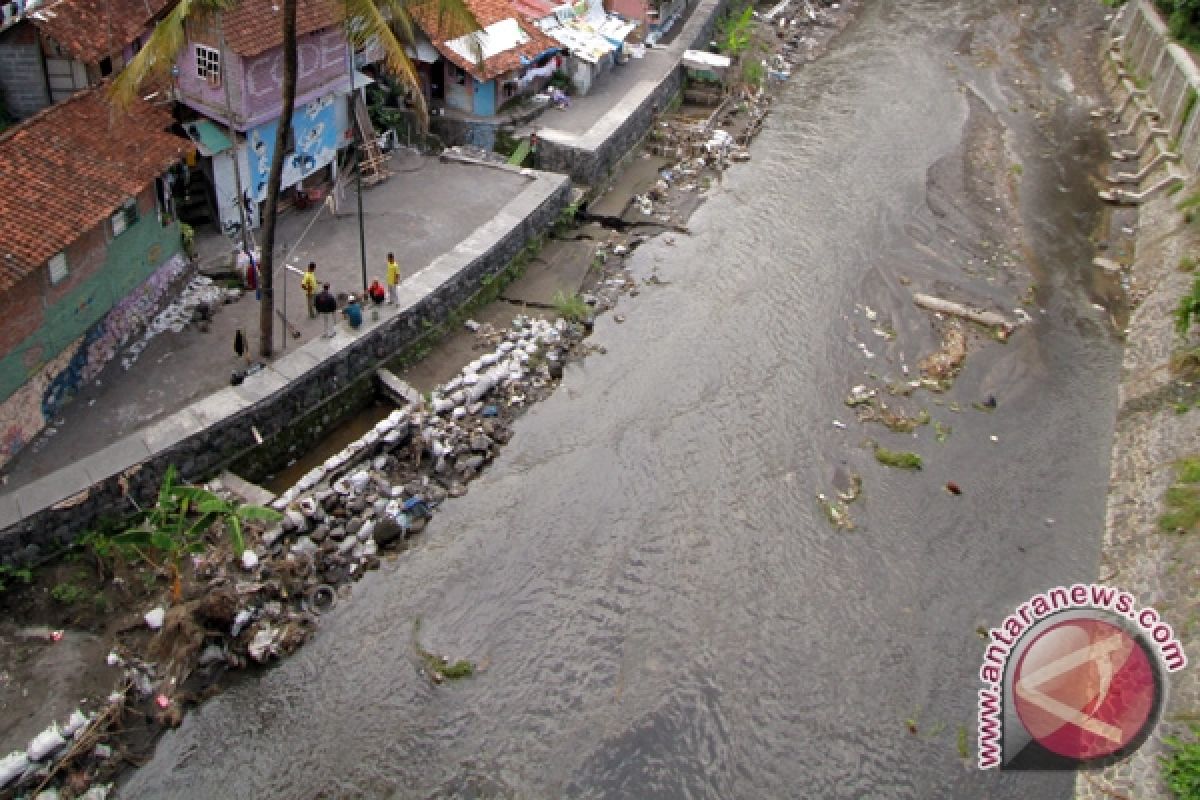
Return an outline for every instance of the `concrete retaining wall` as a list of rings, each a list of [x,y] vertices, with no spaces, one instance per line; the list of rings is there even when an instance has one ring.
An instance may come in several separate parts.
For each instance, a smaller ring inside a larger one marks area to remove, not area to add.
[[[1139,87],[1145,88],[1162,117],[1161,125],[1170,131],[1170,137],[1176,142],[1184,164],[1193,173],[1200,168],[1200,74],[1187,50],[1169,41],[1167,27],[1150,0],[1133,0],[1116,21],[1115,35],[1125,36],[1121,47],[1128,70]]]
[[[615,170],[618,163],[636,147],[652,127],[657,111],[665,108],[682,86],[684,70],[678,65],[630,106],[619,104],[581,141],[556,141],[550,136],[543,136],[540,143],[538,164],[540,168],[568,174],[576,183],[592,186],[602,184]],[[677,42],[687,42],[687,48],[705,49],[719,18],[730,5],[731,0],[702,0],[677,36]]]
[[[1167,27],[1148,1],[1132,2],[1116,21],[1112,33],[1126,38],[1120,43],[1126,68],[1149,93],[1164,117],[1161,124],[1179,138],[1188,178],[1184,194],[1160,194],[1137,206],[1136,256],[1130,267],[1134,286],[1146,292],[1131,312],[1126,334],[1113,444],[1105,528],[1098,580],[1134,593],[1141,605],[1158,609],[1175,628],[1191,665],[1200,660],[1200,639],[1190,632],[1200,615],[1200,600],[1195,591],[1195,565],[1200,562],[1200,539],[1165,534],[1158,525],[1166,493],[1174,481],[1176,459],[1194,455],[1200,436],[1200,412],[1177,413],[1173,402],[1179,397],[1169,362],[1180,341],[1174,329],[1173,311],[1195,276],[1176,267],[1200,245],[1200,231],[1177,209],[1178,199],[1195,189],[1198,151],[1196,127],[1199,110],[1185,120],[1186,88],[1199,86],[1190,57],[1175,45],[1167,43]],[[1143,745],[1123,761],[1100,770],[1079,774],[1075,786],[1075,800],[1105,800],[1116,797],[1163,800],[1174,797],[1161,780],[1161,758],[1170,751],[1162,739],[1168,734],[1188,738],[1187,719],[1200,702],[1200,680],[1194,667],[1167,676],[1167,694],[1161,722]],[[1126,97],[1125,87],[1111,75],[1109,90],[1117,103]]]
[[[424,335],[430,325],[440,324],[481,289],[484,278],[500,273],[528,242],[551,227],[569,202],[570,182],[564,176],[540,173],[488,223],[406,282],[402,295],[414,296],[398,313],[375,322],[367,321],[357,338],[318,339],[276,361],[241,385],[224,390],[67,468],[0,498],[0,563],[33,561],[74,540],[102,517],[124,515],[133,509],[128,497],[151,503],[168,465],[174,464],[185,481],[204,480],[266,441],[287,435],[289,425],[327,404],[330,398],[348,389]]]

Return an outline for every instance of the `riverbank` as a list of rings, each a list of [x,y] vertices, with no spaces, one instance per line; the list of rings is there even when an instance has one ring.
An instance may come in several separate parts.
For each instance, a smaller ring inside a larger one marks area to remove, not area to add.
[[[1188,657],[1189,667],[1168,676],[1161,722],[1149,738],[1129,759],[1096,773],[1080,773],[1075,787],[1078,800],[1108,800],[1116,797],[1143,800],[1170,800],[1174,797],[1163,780],[1163,762],[1173,751],[1164,739],[1195,740],[1189,730],[1200,704],[1200,596],[1196,591],[1196,577],[1200,564],[1200,541],[1195,530],[1176,532],[1164,529],[1171,487],[1177,484],[1180,462],[1197,457],[1200,438],[1200,414],[1196,402],[1196,374],[1179,355],[1195,343],[1194,336],[1181,338],[1175,330],[1175,309],[1196,277],[1188,266],[1200,246],[1200,233],[1179,204],[1200,190],[1196,177],[1191,174],[1181,192],[1161,194],[1123,213],[1124,223],[1136,229],[1131,246],[1117,257],[1128,277],[1132,291],[1113,448],[1100,581],[1134,592],[1140,605],[1155,608],[1171,624]],[[1154,88],[1150,96],[1160,103],[1166,75],[1173,69],[1168,58],[1157,58],[1157,70],[1145,61],[1148,53],[1166,49],[1165,26],[1158,20],[1156,37],[1144,20],[1136,22],[1138,45],[1128,38],[1118,47],[1130,69]],[[1112,39],[1130,32],[1138,15],[1157,16],[1146,4],[1132,2],[1113,25],[1104,48],[1106,87],[1114,109],[1126,101],[1128,94],[1107,51]],[[1141,128],[1136,136],[1114,136],[1114,149],[1137,146],[1146,133]],[[1127,129],[1135,113],[1131,110],[1105,125],[1114,134]],[[1132,171],[1129,162],[1113,161],[1112,174]],[[1185,157],[1185,163],[1200,156],[1194,147]],[[1151,173],[1142,184],[1153,185],[1159,173]]]
[[[392,412],[369,433],[310,470],[274,504],[285,515],[278,527],[247,526],[248,551],[240,556],[224,542],[185,565],[183,592],[170,608],[149,609],[152,621],[143,618],[144,607],[164,592],[150,563],[128,573],[123,555],[107,543],[108,562],[93,549],[39,578],[38,591],[57,594],[59,616],[10,634],[21,646],[7,649],[2,671],[10,699],[3,709],[25,722],[5,732],[16,743],[30,738],[35,715],[45,715],[51,696],[31,697],[27,689],[36,674],[55,664],[54,701],[93,709],[81,747],[59,743],[44,764],[27,764],[18,786],[61,785],[66,797],[119,775],[122,764],[153,744],[157,731],[178,724],[185,710],[220,687],[227,669],[270,661],[299,647],[315,627],[317,616],[348,595],[348,586],[424,529],[432,510],[467,491],[465,486],[497,455],[515,415],[554,388],[566,363],[587,353],[582,337],[596,315],[615,308],[622,293],[643,290],[623,269],[624,258],[655,234],[684,225],[699,199],[733,161],[725,139],[704,157],[655,165],[651,186],[644,169],[631,169],[632,185],[617,177],[610,198],[634,186],[619,215],[621,232],[593,225],[581,234],[596,236],[591,282],[583,293],[563,292],[568,319],[554,323],[522,316],[508,328],[469,320],[474,358],[459,376],[434,388],[428,409]],[[765,112],[766,94],[744,99],[728,119],[741,147],[747,146]],[[108,620],[96,631],[62,630],[58,624],[71,618],[70,606],[82,600]],[[132,588],[117,597],[102,591],[84,571],[97,570],[101,586],[116,584]],[[113,670],[122,674],[117,697],[106,697]],[[17,603],[8,607],[18,617],[29,617],[35,605]],[[849,20],[844,13],[829,30],[825,42]],[[210,488],[223,495],[239,488],[217,482]],[[505,290],[518,297],[531,289],[518,283]],[[424,358],[425,363],[444,359],[440,347]],[[440,670],[428,667],[434,683],[445,679]],[[631,163],[640,168],[655,159],[635,157]],[[434,658],[417,643],[413,651]]]

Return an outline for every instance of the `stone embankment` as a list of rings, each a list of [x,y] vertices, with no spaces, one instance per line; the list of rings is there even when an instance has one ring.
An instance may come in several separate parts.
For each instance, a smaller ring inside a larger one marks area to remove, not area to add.
[[[1165,800],[1171,796],[1162,781],[1160,757],[1169,752],[1162,740],[1166,735],[1187,735],[1187,722],[1200,706],[1200,635],[1200,599],[1194,591],[1200,547],[1193,534],[1164,533],[1159,524],[1178,459],[1197,455],[1200,438],[1200,411],[1195,410],[1191,391],[1172,370],[1172,356],[1182,344],[1175,331],[1173,311],[1195,277],[1179,268],[1200,243],[1195,226],[1178,208],[1179,201],[1197,191],[1196,173],[1200,166],[1200,112],[1196,109],[1200,75],[1188,52],[1169,41],[1165,25],[1148,1],[1134,0],[1113,20],[1106,76],[1115,108],[1107,123],[1114,146],[1114,176],[1126,173],[1118,200],[1136,208],[1135,258],[1124,266],[1131,288],[1132,311],[1127,329],[1114,444],[1100,580],[1134,592],[1142,605],[1154,607],[1169,620],[1184,645],[1191,667],[1171,675],[1162,725],[1132,757],[1099,773],[1079,773],[1075,795],[1084,800],[1127,798]],[[1183,191],[1151,190],[1169,181],[1183,184]]]

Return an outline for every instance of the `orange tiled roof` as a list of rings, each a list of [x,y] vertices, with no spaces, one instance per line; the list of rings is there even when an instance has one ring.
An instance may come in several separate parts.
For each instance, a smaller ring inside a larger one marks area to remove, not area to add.
[[[463,0],[474,14],[481,28],[509,18],[516,19],[520,27],[530,37],[528,42],[515,48],[499,53],[479,64],[470,59],[465,59],[445,44],[467,33],[466,29],[456,29],[443,19],[439,19],[435,3],[421,3],[410,6],[410,13],[417,24],[430,38],[435,47],[447,59],[478,79],[485,81],[521,66],[520,57],[533,58],[551,48],[560,47],[559,43],[528,22],[522,13],[507,0]]]
[[[82,62],[92,64],[121,51],[146,29],[171,0],[60,0],[29,17],[37,27]]]
[[[246,57],[255,56],[282,45],[282,0],[242,0],[234,9],[223,14],[223,26],[227,47],[233,52]],[[297,0],[297,37],[337,25],[342,18],[340,4],[333,0]]]
[[[0,136],[0,227],[5,232],[0,242],[0,290],[5,290],[41,267],[46,261],[111,214],[191,149],[189,141],[166,132],[172,118],[165,112],[138,101],[129,112],[114,112],[101,87],[78,92],[73,97],[38,113]]]

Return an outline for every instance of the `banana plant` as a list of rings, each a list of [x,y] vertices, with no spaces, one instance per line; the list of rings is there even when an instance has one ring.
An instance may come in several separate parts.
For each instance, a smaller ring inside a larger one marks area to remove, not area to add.
[[[114,544],[136,548],[152,565],[157,562],[146,553],[152,553],[160,557],[171,578],[173,601],[178,602],[182,596],[182,567],[185,556],[205,551],[208,546],[206,535],[218,526],[225,531],[234,554],[240,558],[245,549],[243,523],[253,520],[271,522],[282,518],[279,513],[267,507],[249,504],[238,505],[204,488],[179,483],[174,465],[167,468],[154,506],[142,512],[135,526],[113,537]]]

